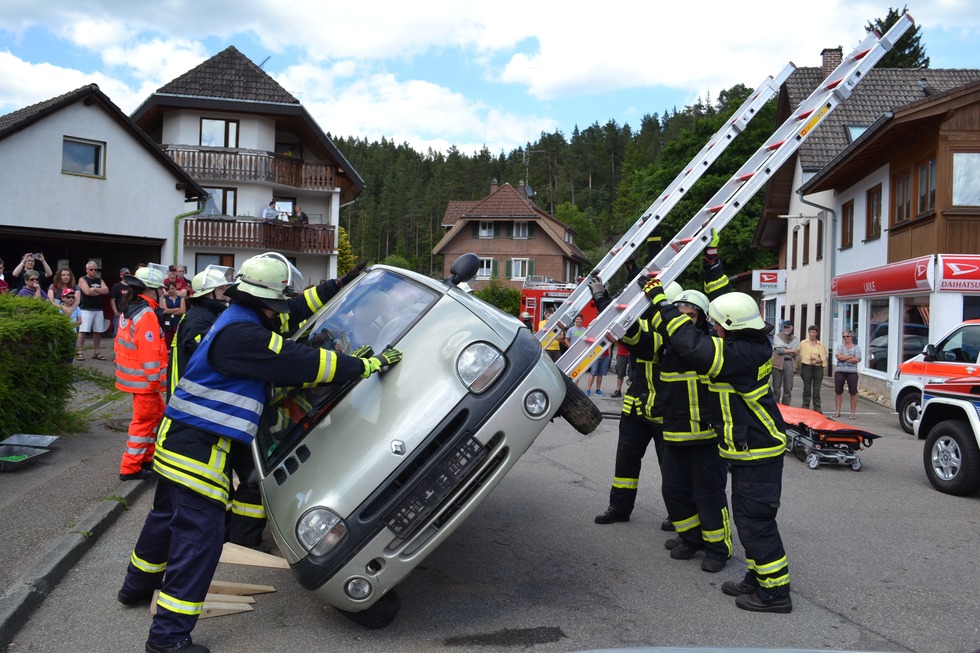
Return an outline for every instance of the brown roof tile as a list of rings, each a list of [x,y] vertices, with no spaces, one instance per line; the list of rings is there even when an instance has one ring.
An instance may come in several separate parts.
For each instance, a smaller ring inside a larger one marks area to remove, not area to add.
[[[446,208],[442,222],[442,227],[452,227],[465,214],[473,207],[480,203],[477,201],[471,201],[450,201]]]
[[[234,47],[229,47],[158,89],[157,93],[166,94],[292,104],[299,104],[298,100],[289,93],[270,76]]]

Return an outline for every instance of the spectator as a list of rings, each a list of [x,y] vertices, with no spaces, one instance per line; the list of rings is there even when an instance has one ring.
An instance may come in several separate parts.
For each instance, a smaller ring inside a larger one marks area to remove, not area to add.
[[[81,322],[81,311],[77,304],[77,294],[73,289],[67,289],[62,295],[62,302],[59,306],[60,310],[65,314],[76,333]]]
[[[68,267],[61,267],[55,275],[52,283],[47,292],[48,300],[57,305],[61,305],[63,293],[69,290],[74,291],[76,287],[76,283],[75,276]]]
[[[551,341],[546,348],[546,352],[553,361],[557,361],[561,353],[561,346],[559,342],[560,338],[557,337]],[[553,310],[549,307],[544,309],[544,318],[538,323],[538,331],[544,328],[544,327],[553,314]]]
[[[92,333],[94,351],[93,359],[103,361],[107,360],[101,352],[102,331],[105,331],[105,321],[103,313],[103,297],[108,295],[109,289],[98,274],[100,268],[95,261],[90,260],[86,265],[86,274],[78,279],[78,289],[81,294],[80,305],[82,316],[76,347],[76,360],[84,360],[83,350],[86,334]]]
[[[168,349],[171,346],[179,321],[186,311],[185,299],[177,294],[177,287],[175,283],[168,281],[166,284],[166,294],[163,298],[162,308],[164,316],[163,328],[163,332],[165,343]]]
[[[302,210],[300,205],[296,204],[293,209],[293,213],[290,217],[290,222],[294,223],[303,224],[308,224],[309,222],[308,216]]]
[[[276,204],[274,199],[269,202],[267,207],[263,210],[262,214],[262,218],[269,220],[274,220],[279,218],[280,211],[276,208]]]
[[[622,388],[625,378],[629,376],[631,359],[629,351],[621,342],[617,342],[617,346],[615,371],[617,379],[616,384],[616,390],[610,396],[615,398],[622,397]]]
[[[828,354],[825,346],[818,339],[818,327],[812,324],[808,329],[808,338],[802,342],[800,346],[801,376],[803,384],[803,391],[802,408],[809,409],[811,405],[811,395],[813,410],[821,412],[821,399],[820,392],[823,378],[825,374]]]
[[[44,272],[44,278],[52,277],[52,272],[45,259],[43,253],[28,253],[23,256],[21,262],[13,269],[12,273],[13,281],[16,281],[18,286],[25,287],[25,273],[35,269],[37,260],[42,264]]]
[[[18,291],[18,296],[23,297],[32,297],[47,301],[46,295],[41,291],[39,273],[34,270],[27,270],[24,274],[25,285]]]
[[[857,372],[857,364],[862,359],[860,347],[853,342],[853,331],[845,330],[842,335],[843,341],[837,348],[836,353],[837,364],[835,374],[835,412],[834,417],[840,417],[840,413],[842,401],[844,384],[847,384],[850,397],[850,419],[856,419],[858,373]]]
[[[111,335],[114,339],[117,332],[119,315],[121,314],[121,306],[128,300],[130,287],[121,280],[126,276],[130,274],[130,269],[127,267],[121,267],[119,273],[120,281],[116,282],[112,287],[109,293],[110,303],[113,315]]]
[[[790,405],[795,373],[795,363],[799,353],[799,341],[793,333],[793,323],[785,319],[782,323],[782,331],[773,336],[772,373],[771,378],[772,388],[776,402],[786,405]]]
[[[9,286],[6,281],[4,275],[4,263],[2,259],[0,259],[0,294],[6,294],[9,290]]]
[[[174,280],[177,290],[177,294],[181,297],[187,297],[191,286],[186,278],[186,266],[180,265],[176,265],[176,275]]]
[[[602,378],[609,372],[611,356],[609,347],[603,351],[603,352],[593,363],[590,368],[590,374],[586,392],[586,395],[590,395],[593,385],[595,385],[595,394],[600,397],[605,396],[601,389]]]

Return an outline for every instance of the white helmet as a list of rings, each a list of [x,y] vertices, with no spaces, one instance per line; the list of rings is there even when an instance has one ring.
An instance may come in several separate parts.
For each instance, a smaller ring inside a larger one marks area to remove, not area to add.
[[[674,298],[672,303],[676,305],[684,304],[692,306],[700,310],[706,317],[708,314],[709,302],[707,298],[703,293],[696,290],[684,290]]]
[[[194,276],[191,281],[192,297],[197,298],[208,294],[219,288],[231,285],[234,281],[235,269],[230,267],[215,265],[209,265],[201,272]]]
[[[125,274],[122,280],[125,284],[141,289],[152,288],[162,288],[168,276],[167,272],[168,270],[167,266],[156,263],[150,263],[149,265],[137,269],[135,274]]]
[[[289,311],[287,299],[303,289],[304,283],[302,274],[281,254],[272,252],[252,257],[243,262],[236,277],[237,281],[226,293],[236,298],[243,293],[258,299],[265,306],[279,313],[285,313]]]
[[[750,330],[760,330],[765,329],[766,325],[760,314],[757,302],[749,295],[739,292],[731,292],[720,296],[710,303],[708,314],[713,320],[727,331]]]
[[[668,301],[673,302],[677,296],[683,292],[683,288],[676,282],[672,282],[664,288],[664,293]]]

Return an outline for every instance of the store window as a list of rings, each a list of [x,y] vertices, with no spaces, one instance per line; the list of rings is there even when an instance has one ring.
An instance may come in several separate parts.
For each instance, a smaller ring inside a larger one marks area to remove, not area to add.
[[[875,359],[887,361],[889,322],[889,299],[873,299],[868,302],[868,331],[864,336],[868,340],[860,340],[863,344],[863,363],[867,368],[874,369],[876,365],[869,359],[873,349],[877,352]],[[863,337],[859,331],[855,330],[856,341]]]

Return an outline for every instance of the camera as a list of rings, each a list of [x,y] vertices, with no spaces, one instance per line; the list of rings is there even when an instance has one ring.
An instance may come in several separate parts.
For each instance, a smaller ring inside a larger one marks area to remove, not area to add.
[[[40,260],[41,256],[41,254],[39,253],[33,253],[32,256],[32,258],[36,260]]]

